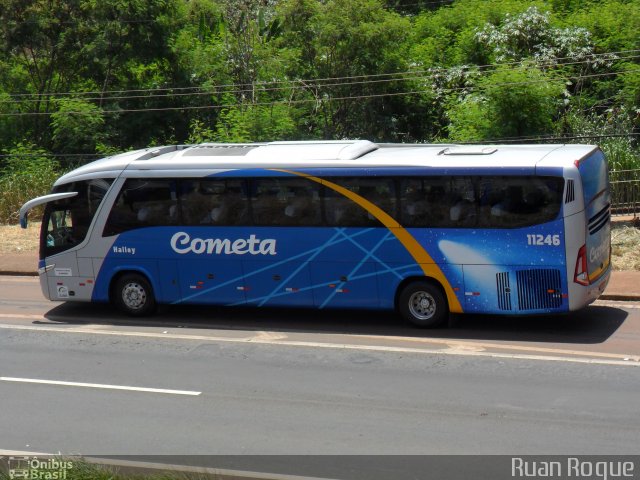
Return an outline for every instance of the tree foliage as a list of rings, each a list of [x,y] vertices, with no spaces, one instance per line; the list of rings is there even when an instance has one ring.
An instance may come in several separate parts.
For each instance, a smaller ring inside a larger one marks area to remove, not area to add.
[[[515,68],[502,68],[479,80],[474,91],[461,101],[454,101],[449,111],[451,122],[449,129],[452,140],[474,141],[522,138],[551,134],[554,130],[554,121],[559,115],[565,85],[537,70],[523,66]]]
[[[100,154],[171,142],[365,138],[380,141],[482,141],[598,132],[584,125],[607,125],[615,111],[618,131],[628,133],[628,155],[636,155],[640,108],[640,35],[640,4],[638,0],[492,0],[405,1],[401,0],[33,0],[0,0],[0,147],[6,155],[18,143],[56,154]]]

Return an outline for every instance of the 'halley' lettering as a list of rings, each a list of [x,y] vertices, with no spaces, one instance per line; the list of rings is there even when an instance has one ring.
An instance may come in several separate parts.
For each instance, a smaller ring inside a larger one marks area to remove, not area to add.
[[[183,254],[189,253],[202,254],[208,254],[243,255],[248,253],[252,255],[276,255],[276,239],[269,239],[259,240],[255,235],[251,234],[248,239],[238,239],[234,240],[226,239],[211,239],[191,238],[187,232],[177,232],[172,237],[170,243],[172,248],[176,253]]]
[[[135,247],[121,246],[113,246],[113,249],[112,247],[114,253],[123,253],[135,255],[136,248]]]

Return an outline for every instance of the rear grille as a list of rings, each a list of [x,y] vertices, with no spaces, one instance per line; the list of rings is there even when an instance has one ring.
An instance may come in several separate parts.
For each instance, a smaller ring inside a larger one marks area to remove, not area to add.
[[[500,310],[508,311],[512,310],[511,299],[511,293],[509,279],[509,273],[507,272],[496,273],[498,306]]]
[[[601,229],[607,224],[610,219],[610,204],[607,204],[602,210],[589,219],[588,226],[589,232],[591,235],[597,232]]]
[[[575,193],[574,180],[568,179],[566,187],[565,204],[572,203],[575,199]]]
[[[518,306],[519,310],[534,310],[556,308],[562,306],[561,285],[561,278],[560,271],[556,269],[533,269],[516,271],[517,286],[518,294]]]

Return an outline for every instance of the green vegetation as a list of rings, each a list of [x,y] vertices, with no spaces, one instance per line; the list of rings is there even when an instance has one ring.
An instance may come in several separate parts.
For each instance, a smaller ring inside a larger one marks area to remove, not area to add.
[[[41,479],[92,480],[214,480],[221,477],[211,473],[198,473],[163,471],[156,472],[149,469],[122,469],[117,466],[94,464],[81,459],[59,457],[41,458],[33,457],[30,461],[30,466],[19,464],[20,469],[28,468],[29,476],[20,478]],[[8,480],[12,478],[8,472],[3,472],[0,468],[0,480]]]
[[[131,0],[0,0],[0,223],[15,222],[19,205],[28,197],[46,192],[56,175],[72,166],[115,152],[161,144],[209,141],[242,142],[274,140],[364,138],[376,141],[413,142],[577,142],[602,144],[613,170],[640,168],[640,35],[640,0],[445,0],[441,1],[367,0]]]

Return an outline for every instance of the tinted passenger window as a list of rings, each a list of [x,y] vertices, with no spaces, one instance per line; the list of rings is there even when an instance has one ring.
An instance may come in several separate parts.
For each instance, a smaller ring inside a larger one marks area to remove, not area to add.
[[[564,182],[562,178],[548,177],[515,177],[502,176],[498,177],[480,177],[479,182],[479,206],[480,212],[479,225],[484,227],[513,228],[539,224],[555,219],[558,215],[560,210]]]
[[[549,177],[496,176],[468,177],[452,177],[407,178],[401,181],[400,195],[401,199],[401,224],[412,227],[457,228],[516,228],[548,222],[556,218],[560,210],[563,178]]]
[[[416,227],[464,227],[474,225],[477,219],[477,205],[474,184],[471,177],[428,177],[424,178],[411,178],[403,179],[400,184],[401,212],[400,223],[405,226]]]
[[[325,188],[325,209],[327,223],[332,226],[357,227],[377,227],[382,226],[374,215],[354,201],[331,189]],[[393,180],[389,178],[331,178],[330,180],[364,198],[380,208],[394,218],[396,213],[396,194]]]
[[[180,202],[182,209],[183,224],[188,225],[247,225],[249,221],[249,212],[245,181],[238,179],[199,179],[195,180],[183,180],[180,185]]]
[[[177,225],[180,221],[180,215],[178,210],[176,180],[152,179],[128,179],[120,191],[111,211],[102,236],[114,235],[132,229],[153,226]]]
[[[252,181],[253,190],[252,201],[252,208],[254,224],[268,226],[313,226],[320,225],[322,221],[320,195],[320,186],[314,182],[303,179],[293,178],[260,178]]]

